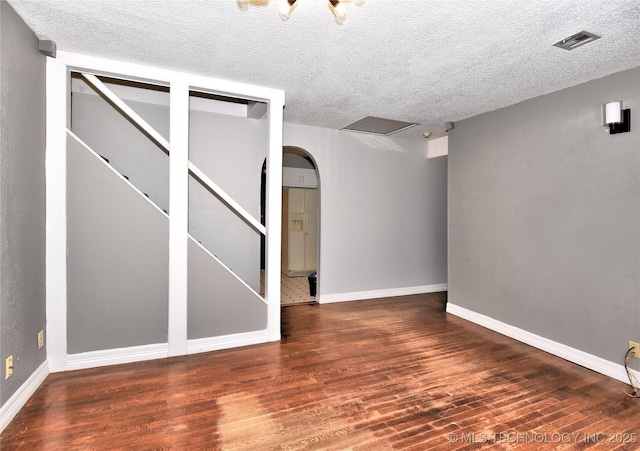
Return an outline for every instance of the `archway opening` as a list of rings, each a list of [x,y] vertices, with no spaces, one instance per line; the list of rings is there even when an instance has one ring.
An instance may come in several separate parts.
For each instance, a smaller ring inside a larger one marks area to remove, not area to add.
[[[319,295],[318,279],[320,263],[320,179],[316,163],[310,153],[298,147],[284,146],[283,152],[282,218],[281,291],[281,302],[283,306],[291,305],[316,303]],[[264,200],[266,195],[265,189],[266,183],[266,160],[262,170],[261,197],[261,222],[265,219],[266,213]],[[261,268],[264,268],[265,255],[263,242],[261,249]]]

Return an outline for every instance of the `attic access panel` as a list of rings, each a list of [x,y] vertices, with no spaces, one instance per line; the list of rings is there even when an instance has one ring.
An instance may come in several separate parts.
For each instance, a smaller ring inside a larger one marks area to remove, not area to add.
[[[343,130],[380,135],[389,135],[414,126],[418,125],[417,123],[413,123],[400,121],[368,116],[342,128]]]

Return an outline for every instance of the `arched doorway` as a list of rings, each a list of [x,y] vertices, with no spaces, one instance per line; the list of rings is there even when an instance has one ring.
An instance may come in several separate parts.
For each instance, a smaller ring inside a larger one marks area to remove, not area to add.
[[[297,147],[285,146],[283,150],[283,176],[282,197],[283,201],[282,218],[282,257],[281,280],[281,301],[283,306],[297,304],[315,303],[318,296],[317,274],[319,273],[320,213],[320,181],[316,163],[312,156],[305,150]],[[265,170],[266,160],[262,170],[261,209],[261,220],[264,221],[266,207],[264,203],[266,180]],[[261,268],[264,268],[264,242],[261,248]],[[316,293],[313,297],[310,288],[311,283],[315,284]]]

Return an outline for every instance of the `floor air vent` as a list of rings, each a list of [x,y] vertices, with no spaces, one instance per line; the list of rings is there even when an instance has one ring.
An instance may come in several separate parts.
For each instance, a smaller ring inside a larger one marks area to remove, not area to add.
[[[566,50],[572,50],[580,46],[596,40],[601,37],[590,32],[582,31],[561,40],[552,45]]]

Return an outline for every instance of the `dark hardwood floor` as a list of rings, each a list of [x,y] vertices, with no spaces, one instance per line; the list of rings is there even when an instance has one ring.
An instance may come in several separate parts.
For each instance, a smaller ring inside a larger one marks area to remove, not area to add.
[[[640,400],[625,396],[631,387],[444,313],[445,293],[326,305],[302,305],[283,308],[283,342],[176,358],[50,375],[28,403],[0,437],[0,450],[70,450],[159,449],[286,450],[483,449],[640,449]]]

